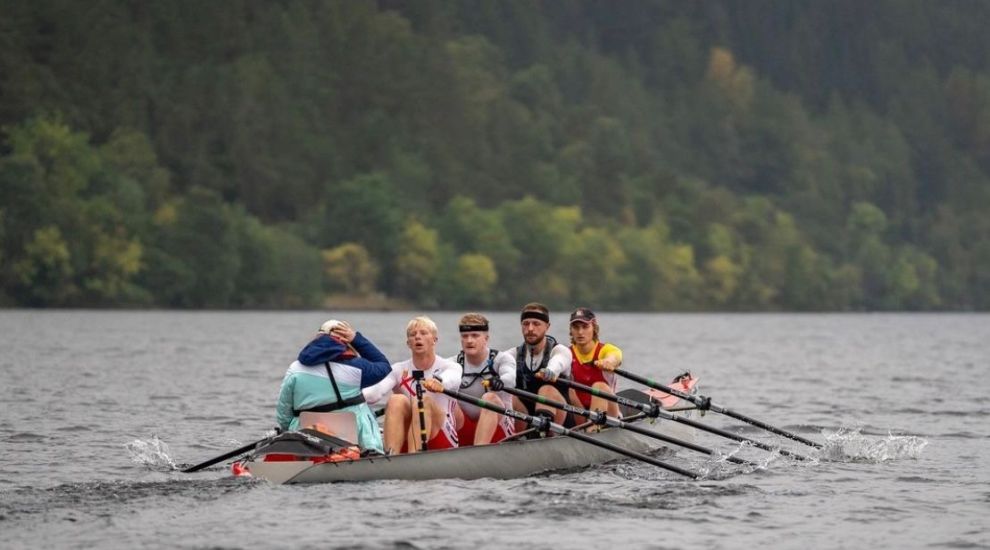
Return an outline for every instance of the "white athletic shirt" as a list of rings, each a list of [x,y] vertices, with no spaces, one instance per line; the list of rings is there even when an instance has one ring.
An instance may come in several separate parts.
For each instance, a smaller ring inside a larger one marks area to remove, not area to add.
[[[480,365],[474,365],[465,357],[462,382],[466,383],[473,379],[471,385],[459,390],[463,393],[476,397],[481,397],[487,391],[482,384],[483,377],[474,375],[482,372],[486,365],[490,352],[490,348],[486,348],[484,355],[485,359]],[[502,382],[504,387],[514,388],[516,381],[516,363],[514,354],[515,350],[499,352],[494,359],[493,368]],[[460,400],[459,404],[464,414],[473,420],[477,420],[480,415],[480,410],[477,406]],[[511,396],[505,392],[497,392],[505,407],[511,408],[512,401]],[[453,356],[448,360],[456,364],[457,356]]]
[[[409,396],[415,395],[415,382],[409,373],[416,369],[411,358],[392,365],[392,371],[386,378],[375,384],[362,390],[367,402],[376,403],[385,399],[392,393],[398,393]],[[459,364],[436,355],[433,364],[424,371],[424,378],[435,378],[441,381],[445,389],[458,391],[461,380],[461,368]],[[424,394],[432,396],[442,408],[447,409],[449,404],[453,399],[441,393],[435,393],[424,390]]]
[[[552,371],[555,376],[561,376],[570,377],[572,358],[570,347],[557,343],[550,352],[550,357],[546,368]],[[546,353],[546,345],[543,351],[536,355],[532,355],[530,346],[526,345],[524,361],[526,366],[533,371],[542,363],[544,353]],[[513,349],[513,361],[515,361],[515,349]]]

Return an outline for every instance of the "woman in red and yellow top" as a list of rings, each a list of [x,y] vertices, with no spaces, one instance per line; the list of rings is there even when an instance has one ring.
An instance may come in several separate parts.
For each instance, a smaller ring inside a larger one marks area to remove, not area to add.
[[[570,334],[572,357],[571,376],[576,382],[615,394],[617,378],[613,371],[622,364],[622,351],[612,343],[603,343],[599,341],[599,326],[594,313],[589,308],[578,308],[570,315]],[[605,411],[608,416],[619,417],[619,405],[588,393],[571,389],[569,393],[569,399],[572,404],[586,409]]]

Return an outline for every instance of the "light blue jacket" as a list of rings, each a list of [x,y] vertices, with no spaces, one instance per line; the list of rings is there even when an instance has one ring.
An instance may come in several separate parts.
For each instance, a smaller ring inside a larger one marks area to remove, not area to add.
[[[283,380],[276,408],[276,421],[283,430],[298,430],[298,417],[294,412],[337,402],[337,397],[327,372],[328,363],[342,398],[347,399],[361,395],[361,388],[375,384],[391,372],[390,361],[369,341],[358,332],[351,344],[360,355],[359,357],[346,357],[346,347],[328,336],[321,335],[308,344],[299,355],[300,359],[291,364]],[[382,437],[373,412],[365,402],[340,409],[354,413],[357,420],[358,443],[361,448],[383,451]]]

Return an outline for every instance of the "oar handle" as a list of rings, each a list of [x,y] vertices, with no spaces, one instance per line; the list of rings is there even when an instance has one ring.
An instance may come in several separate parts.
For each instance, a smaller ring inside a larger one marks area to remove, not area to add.
[[[615,445],[569,429],[552,422],[546,417],[536,417],[511,409],[500,407],[482,399],[452,390],[444,389],[443,393],[458,400],[470,403],[481,408],[519,420],[526,422],[529,426],[535,427],[543,431],[550,431],[559,435],[565,435],[594,446],[600,447],[615,453],[642,461],[696,480],[700,478],[699,474],[655,459],[647,455],[619,447]]]
[[[688,394],[657,382],[621,369],[615,369],[615,373],[636,382],[692,402],[701,409],[709,410],[732,417],[775,434],[797,441],[815,448],[822,448],[822,445],[798,435],[794,434],[734,411],[716,405],[707,397]]]

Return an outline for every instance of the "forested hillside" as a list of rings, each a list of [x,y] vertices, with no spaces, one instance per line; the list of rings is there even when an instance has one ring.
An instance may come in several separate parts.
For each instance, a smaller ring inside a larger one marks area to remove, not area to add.
[[[0,306],[317,307],[329,303],[400,303],[429,308],[513,308],[534,299],[559,307],[648,310],[987,310],[990,301],[990,2],[905,0],[806,2],[753,0],[659,1],[268,1],[0,0]]]

